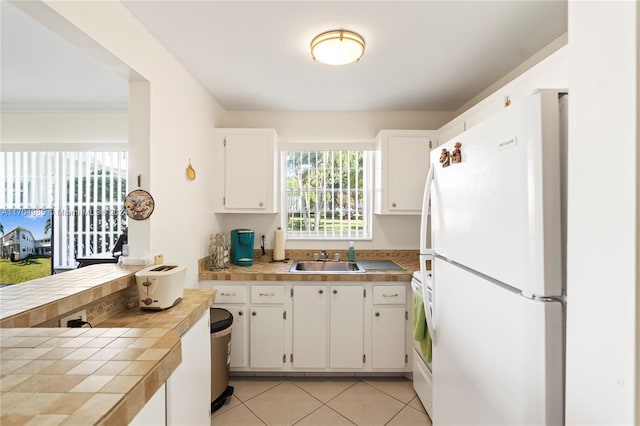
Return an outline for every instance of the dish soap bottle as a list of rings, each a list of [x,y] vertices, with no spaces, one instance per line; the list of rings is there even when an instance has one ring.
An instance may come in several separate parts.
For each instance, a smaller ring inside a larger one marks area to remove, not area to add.
[[[355,251],[354,242],[352,241],[349,242],[348,253],[348,259],[350,262],[354,262],[355,260]]]

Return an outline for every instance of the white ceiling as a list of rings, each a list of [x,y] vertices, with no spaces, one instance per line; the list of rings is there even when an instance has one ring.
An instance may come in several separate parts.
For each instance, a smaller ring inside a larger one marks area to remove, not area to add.
[[[9,3],[3,0],[0,4],[0,93],[3,108],[34,109],[88,108],[113,109],[126,109],[128,98],[128,83],[110,70],[41,25]]]
[[[567,1],[297,1],[170,1],[122,1],[132,14],[189,70],[226,110],[328,111],[455,110],[567,30]],[[6,15],[3,1],[2,18],[2,102],[98,100],[122,95],[119,78],[92,62],[82,63],[82,54],[60,40],[52,41],[53,35],[31,23],[15,9]],[[359,32],[367,42],[365,56],[358,62],[341,68],[312,62],[308,44],[317,33],[340,28]],[[47,65],[37,65],[43,59]]]

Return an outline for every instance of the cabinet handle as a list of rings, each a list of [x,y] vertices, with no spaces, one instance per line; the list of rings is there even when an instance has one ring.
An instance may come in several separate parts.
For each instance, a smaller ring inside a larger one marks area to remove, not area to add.
[[[383,297],[398,297],[398,293],[394,293],[396,294],[383,294]]]
[[[243,316],[243,311],[239,311],[238,314],[238,316]]]
[[[375,314],[376,317],[379,317],[380,315],[379,311],[378,313],[377,311]]]
[[[338,292],[335,288],[333,291],[333,294],[337,294]]]
[[[263,202],[259,202],[259,207],[263,207],[264,203]]]
[[[259,293],[259,296],[266,296],[271,297],[275,296],[275,293]]]
[[[396,203],[392,203],[392,207],[394,208],[398,205]]]
[[[321,288],[319,291],[319,294],[323,294],[324,292]]]
[[[236,296],[236,293],[223,293],[225,292],[221,293],[221,296]]]
[[[256,316],[256,312],[254,312],[256,311],[252,312],[252,316]]]

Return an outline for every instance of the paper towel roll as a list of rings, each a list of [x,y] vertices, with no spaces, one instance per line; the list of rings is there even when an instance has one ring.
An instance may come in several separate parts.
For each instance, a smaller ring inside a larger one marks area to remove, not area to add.
[[[274,238],[273,261],[280,261],[285,259],[285,241],[284,232],[279,226],[274,232]]]

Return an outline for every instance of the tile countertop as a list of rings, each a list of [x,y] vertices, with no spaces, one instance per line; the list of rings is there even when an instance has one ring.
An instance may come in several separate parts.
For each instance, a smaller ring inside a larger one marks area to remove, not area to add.
[[[215,302],[215,291],[210,290],[189,288],[184,290],[184,296],[182,301],[173,307],[162,311],[144,310],[137,308],[130,309],[115,315],[97,325],[97,327],[104,328],[117,328],[121,327],[138,328],[168,328],[175,332],[179,336],[183,335]]]
[[[161,328],[140,329],[118,328],[17,328],[0,330],[0,372],[0,422],[3,426],[31,424],[94,425],[127,425],[181,362],[180,338],[171,329]]]
[[[356,252],[356,260],[392,260],[401,266],[405,270],[369,271],[362,273],[350,273],[312,274],[290,273],[289,269],[295,260],[309,260],[313,258],[313,253],[320,250],[286,250],[286,257],[291,260],[284,262],[271,262],[271,251],[267,250],[265,256],[255,258],[252,266],[238,266],[231,264],[228,269],[220,271],[208,270],[208,258],[199,259],[199,280],[254,281],[347,281],[352,282],[356,281],[373,282],[410,282],[412,273],[420,268],[418,250],[362,250]],[[339,252],[341,260],[347,259],[347,252],[339,250],[329,250],[330,257]]]
[[[0,289],[0,328],[33,327],[124,289],[135,283],[134,274],[145,266],[132,266],[124,267],[112,264],[99,264],[73,270],[6,287]]]
[[[91,328],[11,328],[30,326],[121,290],[132,284],[133,273],[142,267],[121,268],[115,265],[96,265],[37,280],[0,291],[2,318],[0,332],[0,425],[39,424],[127,425],[181,362],[180,336],[215,302],[215,292],[210,290],[186,289],[181,303],[165,311],[143,311],[136,307],[117,314]],[[42,292],[42,285],[47,285],[47,292]]]

